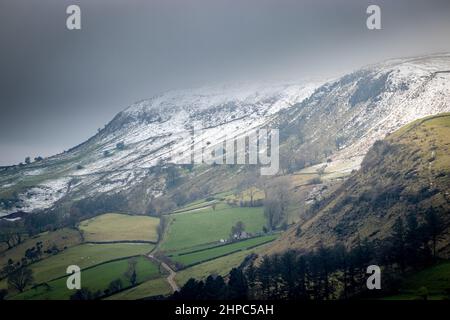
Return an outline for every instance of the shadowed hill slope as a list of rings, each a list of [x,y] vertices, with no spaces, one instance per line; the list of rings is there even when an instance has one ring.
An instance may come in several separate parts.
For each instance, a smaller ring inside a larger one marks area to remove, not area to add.
[[[359,171],[354,174],[334,192],[318,204],[316,211],[311,219],[293,227],[270,247],[266,253],[270,254],[288,249],[311,250],[321,243],[326,246],[341,242],[350,247],[359,239],[368,238],[369,240],[386,238],[390,233],[395,220],[410,213],[415,213],[419,221],[422,221],[427,210],[435,210],[442,219],[446,230],[437,248],[439,256],[448,257],[450,253],[450,131],[450,114],[447,113],[418,120],[400,129],[383,140],[377,141],[365,156]]]

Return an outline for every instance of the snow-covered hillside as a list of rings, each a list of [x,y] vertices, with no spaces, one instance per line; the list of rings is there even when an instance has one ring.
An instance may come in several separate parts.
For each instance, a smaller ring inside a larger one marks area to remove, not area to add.
[[[348,165],[348,171],[357,168],[363,157],[376,140],[383,139],[386,135],[415,120],[426,116],[450,111],[450,53],[440,55],[392,60],[364,68],[323,85],[309,98],[290,109],[281,112],[278,123],[280,127],[287,131],[286,135],[299,137],[300,142],[289,148],[297,151],[298,156],[309,154],[308,161],[314,163],[329,160],[325,163],[315,165],[319,168],[325,165],[342,170]]]
[[[279,111],[302,101],[311,95],[319,85],[314,83],[271,86],[218,87],[169,92],[134,104],[119,114],[95,136],[84,143],[63,154],[35,163],[20,168],[16,167],[0,172],[0,192],[6,193],[13,188],[16,194],[15,199],[1,198],[0,216],[19,211],[30,212],[51,207],[57,201],[68,197],[79,199],[101,193],[113,193],[133,187],[148,175],[149,169],[162,161],[176,161],[175,156],[191,147],[191,137],[188,132],[194,127],[203,129],[203,134],[198,139],[207,139],[209,143],[214,144],[225,135],[237,136],[266,123]],[[164,187],[156,183],[147,191],[148,196],[159,194]],[[116,147],[123,142],[124,147]]]
[[[21,167],[9,167],[0,171],[0,216],[19,211],[31,212],[49,208],[63,201],[74,201],[100,194],[114,194],[120,192],[134,192],[134,187],[149,179],[151,168],[161,162],[176,162],[177,155],[191,148],[191,137],[188,133],[193,127],[205,129],[200,138],[213,145],[221,140],[224,135],[238,136],[265,124],[279,127],[284,157],[292,159],[314,153],[315,158],[330,158],[334,164],[351,159],[361,159],[373,142],[413,120],[429,115],[450,111],[450,53],[432,56],[404,59],[398,59],[367,67],[324,84],[313,83],[270,86],[219,87],[169,92],[132,105],[120,113],[94,137],[65,153]],[[164,186],[159,179],[145,184],[145,197],[157,196],[164,191]],[[293,143],[291,148],[283,148],[287,143]]]
[[[345,126],[344,130],[350,132],[356,127],[360,127],[363,133],[356,142],[336,154],[334,158],[340,158],[354,156],[363,156],[376,140],[383,139],[387,133],[393,132],[400,127],[420,118],[431,115],[450,111],[450,55],[441,55],[443,56],[426,57],[403,60],[393,60],[377,66],[373,66],[366,69],[374,80],[385,78],[384,89],[378,95],[362,104],[361,112],[355,115],[353,119]]]

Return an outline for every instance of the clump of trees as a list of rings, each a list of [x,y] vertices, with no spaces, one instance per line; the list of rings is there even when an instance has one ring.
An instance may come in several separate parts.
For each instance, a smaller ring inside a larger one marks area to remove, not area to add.
[[[177,207],[176,203],[169,198],[165,196],[160,196],[160,197],[152,199],[147,207],[147,212],[149,215],[156,216],[162,216],[162,214],[167,213],[173,210]]]
[[[69,226],[73,227],[80,221],[93,216],[106,212],[115,212],[126,211],[127,207],[127,197],[120,193],[118,194],[103,194],[96,197],[82,199],[72,204],[69,210],[69,217],[66,216],[67,210],[61,209],[57,215],[56,213],[55,221],[60,220],[60,226]],[[34,216],[40,216],[38,215],[31,215]]]
[[[239,198],[239,207],[256,207],[263,206],[263,199],[257,197],[258,193],[262,192],[261,185],[263,181],[257,177],[256,174],[248,175],[240,182],[234,195],[236,199],[230,202],[231,205],[237,205],[237,198]]]
[[[110,295],[118,292],[124,289],[123,284],[123,283],[121,279],[117,279],[112,281],[111,281],[108,287],[104,292],[105,295]]]
[[[239,202],[239,206],[242,207],[260,207],[264,205],[264,200],[262,199],[255,199],[250,201],[240,200]]]
[[[11,195],[11,196],[4,198],[0,198],[0,208],[6,209],[10,209],[19,205],[21,201],[20,200],[17,192],[13,192]]]
[[[25,252],[25,258],[31,261],[31,263],[40,260],[40,259],[42,255],[43,244],[40,240],[39,242],[37,242],[35,246],[32,247],[27,249]]]
[[[26,234],[25,225],[20,221],[5,221],[1,220],[0,223],[0,242],[1,242],[7,245],[8,249],[10,249],[22,243],[24,235]]]
[[[223,277],[219,275],[209,275],[205,281],[198,281],[194,279],[189,279],[187,283],[180,290],[176,292],[169,298],[173,300],[214,300],[231,299],[229,300],[243,299],[247,298],[247,293],[248,283],[242,269],[234,268],[230,273],[228,282],[226,283]]]
[[[24,161],[26,165],[28,165],[32,163],[31,157],[30,156],[26,156],[28,157],[25,157]],[[43,157],[39,156],[35,156],[37,157],[34,157],[34,161],[37,162],[39,162],[43,160]],[[19,166],[23,166],[24,165],[23,163],[19,163]]]
[[[120,142],[116,144],[116,149],[119,150],[124,150],[125,148],[125,144],[124,142]]]
[[[322,183],[322,179],[319,177],[315,177],[313,178],[309,180],[308,180],[307,184],[312,185],[320,184]]]
[[[5,300],[6,295],[7,297],[8,291],[9,290],[4,289],[0,289],[0,301]]]
[[[169,166],[165,169],[166,175],[166,187],[168,188],[172,188],[176,186],[179,182],[181,178],[181,176],[178,168],[174,166]]]
[[[270,231],[287,222],[288,207],[290,196],[290,191],[288,181],[283,179],[275,182],[265,188],[264,213],[267,220],[267,229]]]
[[[188,197],[188,196],[185,192],[181,191],[177,191],[172,197],[173,200],[178,207],[183,205],[189,202]]]
[[[24,256],[19,261],[15,261],[10,258],[7,263],[0,271],[0,277],[7,278],[13,278],[11,279],[17,278],[18,275],[22,275],[20,273],[22,269],[26,269],[28,265],[38,261],[42,258],[43,253],[52,254],[59,252],[59,249],[54,245],[46,250],[43,250],[43,244],[40,240],[33,247],[26,249]],[[13,280],[15,282],[17,281]]]
[[[230,238],[230,240],[241,239],[244,237],[245,231],[245,224],[241,221],[237,221],[236,224],[231,227]]]
[[[73,295],[70,296],[70,300],[92,300],[100,298],[102,295],[103,294],[99,291],[93,293],[93,292],[86,288],[81,288],[81,289],[76,291]]]
[[[397,218],[392,229],[392,234],[383,247],[383,257],[386,262],[393,262],[399,267],[402,272],[412,268],[417,269],[427,265],[437,257],[437,244],[442,238],[445,228],[442,219],[434,208],[430,207],[425,213],[423,222],[419,224],[416,213],[411,213],[407,215],[406,219]]]
[[[53,230],[62,227],[64,224],[63,217],[53,210],[52,212],[43,212],[38,214],[34,214],[28,215],[21,219],[18,223],[22,224],[24,229],[23,230],[29,235],[27,236],[32,236],[42,232]]]
[[[158,237],[158,241],[159,240],[163,239],[164,233],[168,223],[168,217],[163,215],[160,217],[160,221],[157,228]]]
[[[128,279],[132,286],[135,286],[137,282],[137,260],[134,258],[128,260],[128,268],[126,272],[125,271],[124,276]]]

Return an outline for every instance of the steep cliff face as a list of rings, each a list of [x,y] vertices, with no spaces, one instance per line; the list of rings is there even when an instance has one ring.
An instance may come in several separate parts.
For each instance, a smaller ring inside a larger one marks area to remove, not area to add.
[[[383,140],[378,141],[370,148],[363,161],[360,170],[352,175],[334,192],[321,202],[310,220],[293,227],[277,241],[267,252],[272,253],[292,248],[309,251],[320,244],[329,245],[341,242],[351,247],[358,238],[383,239],[390,235],[394,222],[399,217],[403,218],[410,213],[416,214],[419,221],[423,221],[425,214],[430,210],[434,210],[442,219],[445,230],[443,237],[437,246],[439,254],[448,257],[450,252],[450,115],[447,113],[418,120],[400,129]]]

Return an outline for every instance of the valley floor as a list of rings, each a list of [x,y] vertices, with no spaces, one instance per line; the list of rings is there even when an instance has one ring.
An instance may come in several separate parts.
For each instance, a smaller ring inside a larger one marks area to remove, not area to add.
[[[7,299],[24,299],[51,300],[69,299],[74,292],[66,287],[67,276],[66,269],[68,265],[78,265],[81,269],[82,288],[86,288],[97,297],[104,299],[139,299],[155,296],[165,296],[177,290],[191,277],[202,279],[213,273],[226,275],[232,267],[239,265],[246,255],[256,251],[277,238],[277,234],[264,234],[262,230],[266,223],[261,207],[233,207],[220,200],[214,200],[214,207],[207,200],[191,204],[167,216],[168,224],[162,236],[158,236],[157,231],[160,218],[111,213],[98,216],[81,222],[76,229],[63,229],[45,233],[25,240],[22,244],[0,253],[0,268],[6,267],[10,258],[15,262],[20,260],[28,249],[36,246],[38,242],[44,243],[43,252],[52,247],[56,248],[54,252],[42,255],[38,260],[29,262],[28,266],[33,273],[34,282],[21,293],[9,288]],[[230,242],[229,237],[231,227],[238,221],[243,221],[248,235],[242,239]],[[137,277],[133,285],[126,273],[130,264],[135,264]],[[111,282],[120,280],[121,284],[120,288],[111,289]],[[7,278],[0,281],[0,288],[8,288]]]

